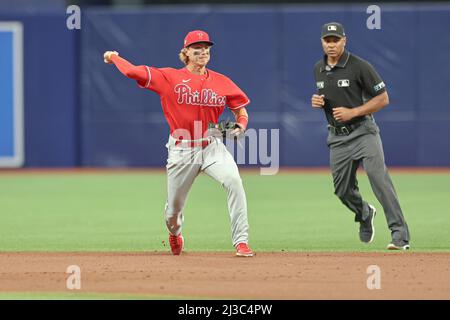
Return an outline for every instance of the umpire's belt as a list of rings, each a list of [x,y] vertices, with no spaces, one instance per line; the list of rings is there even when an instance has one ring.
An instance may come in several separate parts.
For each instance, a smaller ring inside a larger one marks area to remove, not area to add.
[[[340,136],[346,135],[344,136],[346,136],[350,134],[360,126],[365,120],[366,119],[363,120],[353,124],[348,124],[344,126],[336,126],[328,125],[328,129],[334,134]]]

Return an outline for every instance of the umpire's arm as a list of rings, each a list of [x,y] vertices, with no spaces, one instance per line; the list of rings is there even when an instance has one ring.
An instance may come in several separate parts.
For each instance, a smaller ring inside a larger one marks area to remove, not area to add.
[[[333,108],[333,116],[337,121],[344,122],[348,121],[356,117],[359,117],[374,113],[380,110],[389,104],[389,99],[388,95],[386,91],[374,97],[361,106],[353,108],[337,107]]]

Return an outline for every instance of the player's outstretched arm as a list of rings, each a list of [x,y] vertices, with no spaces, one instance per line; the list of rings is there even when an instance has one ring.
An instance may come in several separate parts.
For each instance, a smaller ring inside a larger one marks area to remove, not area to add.
[[[146,66],[136,66],[131,63],[118,55],[120,54],[116,51],[106,51],[103,56],[105,63],[110,64],[114,64],[118,68],[121,73],[128,77],[139,81],[145,83],[148,81],[148,72]]]

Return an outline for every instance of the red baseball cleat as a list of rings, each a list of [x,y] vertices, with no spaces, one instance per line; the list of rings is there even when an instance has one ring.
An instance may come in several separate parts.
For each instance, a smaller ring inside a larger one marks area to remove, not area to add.
[[[239,243],[236,247],[237,253],[236,251],[236,256],[243,257],[252,257],[254,254],[252,250],[250,249],[246,243]]]
[[[182,235],[175,236],[171,234],[169,234],[169,241],[172,253],[174,254],[172,255],[180,255],[183,249],[184,241],[184,239]]]

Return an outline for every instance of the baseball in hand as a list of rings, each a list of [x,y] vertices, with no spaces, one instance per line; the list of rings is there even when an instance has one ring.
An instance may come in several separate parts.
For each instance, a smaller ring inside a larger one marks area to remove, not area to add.
[[[120,54],[116,51],[106,51],[103,56],[104,58],[104,62],[110,64],[112,63],[111,58],[111,57],[114,53],[114,55],[118,55]]]

